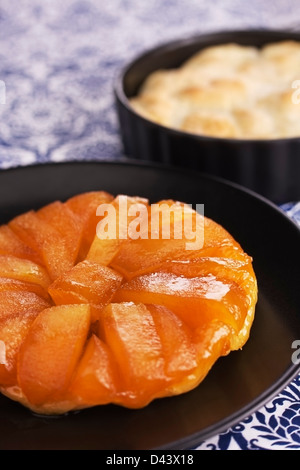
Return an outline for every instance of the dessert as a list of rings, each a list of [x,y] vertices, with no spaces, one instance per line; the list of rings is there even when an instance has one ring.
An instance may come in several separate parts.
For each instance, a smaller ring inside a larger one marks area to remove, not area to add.
[[[149,75],[136,96],[129,99],[133,109],[142,116],[166,127],[198,135],[223,138],[244,139],[274,139],[300,136],[299,78],[300,74],[300,42],[288,40],[267,44],[260,49],[253,46],[244,46],[233,43],[224,44],[208,47],[197,53],[176,69],[158,70]]]
[[[219,224],[199,214],[184,203],[168,200],[151,205],[147,199],[121,195],[116,197],[102,191],[79,194],[64,202],[57,201],[37,210],[21,214],[0,228],[0,392],[40,414],[61,414],[71,411],[110,403],[131,408],[144,407],[155,399],[183,393],[195,388],[205,377],[218,358],[242,347],[248,339],[254,316],[257,297],[257,284],[251,257],[246,254],[236,240]]]

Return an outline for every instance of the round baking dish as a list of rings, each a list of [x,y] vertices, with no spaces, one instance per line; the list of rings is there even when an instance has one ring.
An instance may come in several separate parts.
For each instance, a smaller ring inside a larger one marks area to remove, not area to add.
[[[125,154],[132,158],[158,162],[175,166],[196,169],[240,184],[278,203],[300,199],[300,137],[268,140],[248,140],[208,137],[196,135],[162,126],[144,118],[134,111],[128,99],[136,95],[147,76],[156,70],[177,67],[198,51],[209,46],[234,42],[239,44],[260,47],[268,43],[289,40],[300,41],[300,33],[264,30],[248,30],[250,31],[219,32],[172,42],[154,49],[140,56],[124,67],[116,80],[114,89],[121,133]]]

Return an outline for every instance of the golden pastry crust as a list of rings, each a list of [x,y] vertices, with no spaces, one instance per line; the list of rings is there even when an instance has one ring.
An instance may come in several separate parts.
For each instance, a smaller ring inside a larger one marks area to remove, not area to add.
[[[273,139],[300,136],[300,105],[292,98],[296,90],[291,86],[295,80],[300,79],[300,42],[292,41],[283,41],[268,44],[260,49],[253,47],[230,44],[212,46],[198,52],[177,69],[159,70],[150,75],[144,83],[138,95],[129,101],[136,112],[148,119],[168,127],[200,135],[224,138],[249,139]]]
[[[221,137],[232,138],[236,137],[238,130],[234,123],[230,117],[205,114],[195,113],[193,114],[189,114],[182,123],[181,130],[192,133],[201,134],[212,136]]]

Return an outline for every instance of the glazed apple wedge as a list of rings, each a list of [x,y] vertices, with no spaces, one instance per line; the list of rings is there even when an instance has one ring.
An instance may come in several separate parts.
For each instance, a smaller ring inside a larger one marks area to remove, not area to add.
[[[17,288],[16,290],[6,290],[0,291],[0,338],[5,349],[4,352],[5,360],[0,363],[0,382],[1,386],[14,386],[17,382],[17,362],[19,355],[19,351],[22,344],[28,333],[32,323],[39,314],[42,311],[50,305],[48,301],[42,298],[35,293]]]
[[[6,386],[13,385],[17,382],[16,371],[16,366],[20,347],[30,328],[33,321],[38,315],[42,311],[50,305],[47,300],[31,290],[29,282],[24,284],[20,290],[18,283],[21,281],[16,281],[18,287],[10,288],[0,288],[0,339],[5,348],[5,359],[0,365],[0,384]],[[0,286],[4,286],[2,282]]]
[[[130,238],[128,233],[131,221],[135,220],[133,215],[129,215],[132,207],[144,217],[148,220],[148,200],[143,198],[120,195],[114,199],[109,206],[102,206],[98,212],[101,218],[98,223],[96,229],[96,233],[87,255],[87,260],[101,264],[106,266],[110,265],[113,260],[120,250],[125,243]]]
[[[164,388],[166,381],[166,377],[164,371],[164,360],[161,342],[152,316],[150,312],[145,305],[130,303],[113,303],[106,307],[100,321],[100,336],[102,336],[114,355],[118,364],[121,378],[120,387],[121,394],[119,400],[128,406],[144,406],[157,394]]]
[[[77,251],[79,247],[79,239],[75,248],[71,242],[69,232],[64,238],[61,234],[52,224],[39,217],[35,212],[32,211],[17,217],[10,222],[9,226],[17,236],[35,252],[39,257],[43,265],[47,270],[50,278],[53,280],[58,276],[72,267],[75,263],[77,256]],[[76,233],[76,241],[77,239],[77,231]]]
[[[0,255],[0,277],[18,281],[21,281],[33,284],[37,284],[42,288],[46,290],[49,286],[51,281],[47,272],[43,267],[29,260],[24,259],[12,256]]]
[[[227,324],[237,331],[241,328],[246,314],[246,305],[242,304],[243,297],[238,295],[237,286],[217,280],[214,276],[208,276],[187,278],[169,273],[153,273],[139,277],[123,285],[115,297],[115,301],[122,302],[131,300],[135,302],[140,302],[146,304],[162,305],[170,309],[192,328],[198,328],[202,323],[216,318]],[[231,310],[231,305],[234,297],[236,309]]]
[[[119,387],[119,374],[116,362],[111,351],[105,342],[99,339],[94,333],[87,343],[85,350],[76,370],[69,388],[69,400],[77,403],[79,407],[85,407],[105,404],[113,402],[117,395],[117,391]]]
[[[34,408],[38,409],[44,405],[46,409],[57,406],[57,402],[64,400],[64,394],[68,387],[75,368],[80,357],[89,332],[90,320],[90,307],[86,305],[74,305],[70,306],[57,306],[46,309],[35,319],[20,349],[18,363],[18,382],[23,393],[26,398]]]
[[[113,201],[114,197],[110,194],[104,191],[93,191],[77,195],[69,199],[65,204],[77,217],[78,223],[82,230],[82,237],[79,255],[79,260],[85,259],[88,251],[89,251],[91,244],[95,237],[96,233],[96,227],[100,220],[99,216],[97,216],[97,208],[103,204],[109,204]]]
[[[8,225],[2,225],[0,228],[0,255],[7,255],[13,256],[24,259],[30,260],[37,263],[41,263],[41,259],[39,255],[29,246],[20,239]]]
[[[120,286],[123,278],[119,273],[105,266],[85,260],[80,262],[69,271],[56,279],[51,285],[48,290],[56,305],[71,304],[86,304],[90,305],[92,318],[93,322],[98,320],[104,307],[109,303]]]

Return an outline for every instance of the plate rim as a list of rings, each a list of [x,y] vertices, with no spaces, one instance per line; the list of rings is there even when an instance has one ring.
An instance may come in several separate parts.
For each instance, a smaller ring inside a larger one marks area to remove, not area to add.
[[[175,173],[197,176],[202,179],[226,186],[242,192],[268,206],[277,212],[293,225],[294,225],[300,233],[300,226],[281,209],[279,204],[277,204],[266,197],[249,188],[220,176],[216,176],[212,174],[206,173],[199,170],[179,167],[171,164],[156,162],[152,162],[145,160],[139,160],[128,157],[119,157],[113,160],[109,159],[103,159],[99,160],[95,159],[91,160],[73,160],[40,162],[36,162],[24,165],[18,165],[7,168],[0,168],[0,178],[2,173],[6,173],[16,171],[29,171],[30,169],[34,169],[52,167],[85,165],[83,166],[98,165],[131,166],[141,167]],[[286,204],[294,201],[285,201]]]

